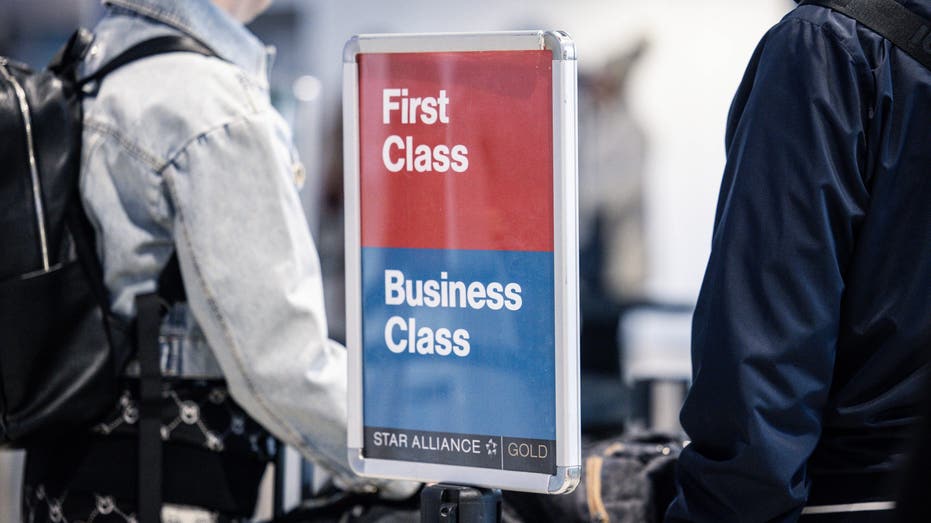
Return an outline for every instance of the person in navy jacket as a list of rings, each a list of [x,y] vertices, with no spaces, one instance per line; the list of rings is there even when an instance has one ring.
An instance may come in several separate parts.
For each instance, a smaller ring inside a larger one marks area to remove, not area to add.
[[[910,434],[919,424],[927,366],[925,352],[931,348],[931,71],[890,42],[847,16],[819,6],[801,5],[766,34],[754,54],[730,110],[726,135],[727,160],[717,208],[711,253],[694,317],[692,337],[693,383],[680,416],[691,442],[681,455],[677,472],[677,496],[667,511],[667,521],[885,521],[891,519],[897,470],[901,469]],[[903,0],[904,7],[931,19],[931,0]]]

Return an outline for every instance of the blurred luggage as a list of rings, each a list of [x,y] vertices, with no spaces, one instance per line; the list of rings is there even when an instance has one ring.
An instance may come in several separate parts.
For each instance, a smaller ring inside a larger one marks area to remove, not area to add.
[[[668,506],[675,495],[675,464],[682,447],[681,441],[660,433],[639,433],[583,442],[583,466],[581,482],[574,492],[564,495],[550,496],[511,492],[504,492],[505,516],[513,517],[512,521],[534,522],[539,521],[619,523],[644,523],[661,522]]]

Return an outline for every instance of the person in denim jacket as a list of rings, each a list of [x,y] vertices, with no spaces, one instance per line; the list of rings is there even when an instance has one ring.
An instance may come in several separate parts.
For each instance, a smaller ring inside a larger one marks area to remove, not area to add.
[[[242,25],[266,8],[269,0],[106,0],[107,14],[95,29],[95,41],[85,59],[82,75],[87,76],[133,45],[163,35],[189,35],[214,50],[216,58],[190,53],[169,53],[134,61],[111,74],[84,99],[84,142],[80,188],[86,211],[96,230],[98,250],[114,314],[129,321],[134,315],[134,295],[155,290],[156,280],[173,253],[177,254],[187,297],[187,307],[172,311],[175,331],[182,326],[183,351],[161,357],[164,374],[199,381],[206,386],[165,400],[176,404],[178,423],[163,426],[163,439],[180,438],[189,427],[188,442],[200,440],[209,451],[236,447],[225,439],[240,435],[245,449],[265,455],[266,439],[257,435],[261,427],[332,473],[337,484],[348,489],[374,489],[353,475],[346,460],[346,356],[344,347],[328,339],[319,261],[296,190],[304,174],[286,124],[270,103],[268,79],[272,52]],[[81,483],[77,470],[86,469],[91,451],[84,447],[64,457],[58,453],[32,456],[26,480],[26,508],[36,517],[91,518],[102,514],[131,516],[131,505],[121,507],[119,497]],[[98,426],[97,435],[110,435],[134,423],[135,400],[128,392],[112,418]],[[224,416],[211,427],[205,408],[221,404]],[[172,502],[172,476],[165,470],[165,503]],[[388,492],[404,493],[409,484],[381,484]],[[54,475],[69,477],[52,490],[46,479]],[[230,513],[248,513],[249,507],[237,506]],[[88,488],[81,508],[79,489]],[[252,481],[243,477],[230,479],[231,483]]]

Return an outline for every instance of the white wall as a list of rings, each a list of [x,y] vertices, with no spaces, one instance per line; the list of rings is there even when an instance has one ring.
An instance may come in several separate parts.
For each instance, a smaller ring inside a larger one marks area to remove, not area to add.
[[[695,299],[709,252],[715,204],[724,163],[724,127],[730,103],[748,61],[759,39],[787,10],[789,3],[782,1],[755,1],[707,0],[702,2],[674,1],[652,2],[644,14],[645,24],[656,38],[651,58],[640,72],[633,94],[633,107],[646,126],[652,142],[647,161],[647,237],[650,249],[650,287],[655,295],[681,300]]]

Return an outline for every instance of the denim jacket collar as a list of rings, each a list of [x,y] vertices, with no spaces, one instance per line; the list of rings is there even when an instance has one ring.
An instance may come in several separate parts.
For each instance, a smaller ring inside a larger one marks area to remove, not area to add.
[[[126,11],[149,18],[182,32],[199,40],[211,48],[222,58],[240,67],[253,76],[263,85],[267,85],[269,71],[274,54],[274,48],[266,46],[242,24],[209,0],[104,0],[104,3],[114,9]],[[134,38],[127,34],[128,39],[123,41],[125,48],[105,50],[105,56],[98,57],[100,64],[115,56],[130,46],[152,36],[147,35],[143,38]]]

